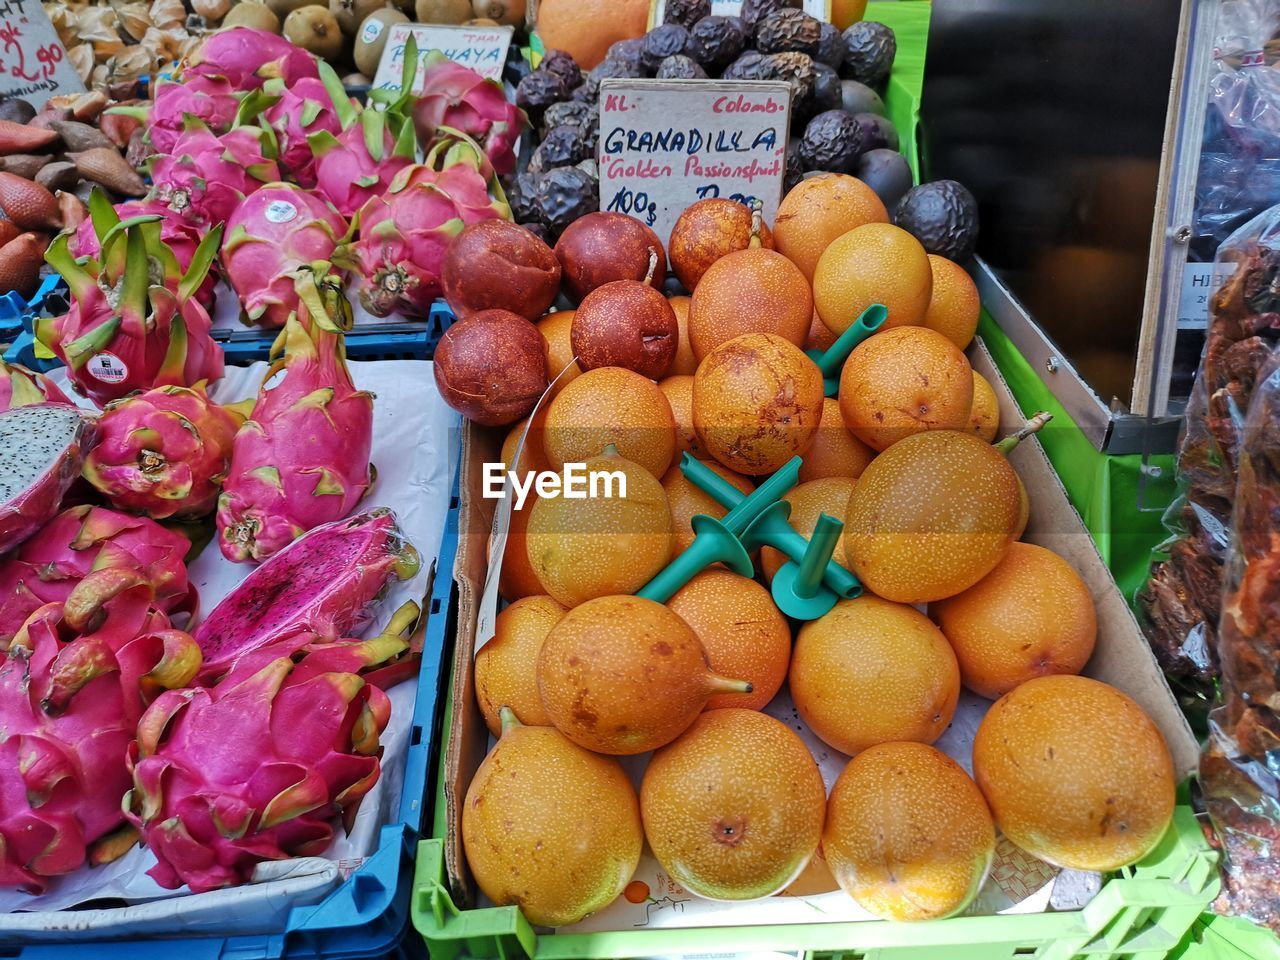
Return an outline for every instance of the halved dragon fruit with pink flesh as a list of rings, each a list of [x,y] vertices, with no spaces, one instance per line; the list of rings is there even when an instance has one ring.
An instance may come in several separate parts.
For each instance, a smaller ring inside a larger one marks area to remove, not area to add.
[[[0,358],[0,413],[14,408],[49,403],[72,404],[71,400],[45,375],[28,369],[18,364],[9,364]]]
[[[194,633],[203,654],[202,682],[216,681],[247,653],[303,634],[330,642],[357,633],[371,621],[373,609],[392,580],[407,580],[417,573],[421,562],[417,551],[406,541],[391,510],[380,508],[315,528],[287,546],[253,571],[206,616]]]
[[[137,830],[127,824],[121,802],[131,783],[128,752],[144,709],[161,691],[189,684],[199,664],[199,651],[190,635],[172,628],[166,616],[151,604],[150,586],[139,574],[117,568],[95,572],[80,582],[63,603],[46,604],[31,614],[0,658],[0,775],[0,884],[40,894],[49,878],[70,873],[86,863],[101,864],[124,854],[137,840]]]
[[[423,143],[431,143],[443,127],[461,131],[479,143],[496,171],[504,175],[514,171],[516,162],[515,143],[529,122],[524,112],[508,100],[500,84],[484,77],[471,68],[450,61],[443,53],[434,50],[427,58],[423,91],[413,109],[413,122]]]
[[[263,142],[264,132],[253,127],[240,127],[217,136],[197,121],[192,121],[174,145],[171,153],[154,156],[148,165],[153,187],[148,199],[157,201],[195,225],[206,228],[225,222],[246,197],[266,183],[280,181],[280,171]]]
[[[158,217],[161,226],[160,239],[172,252],[182,273],[189,270],[205,232],[192,221],[174,211],[163,201],[157,199],[128,200],[114,205],[115,215],[120,221],[142,217]],[[69,251],[77,259],[85,257],[97,259],[100,249],[96,226],[92,218],[85,218],[69,242]],[[204,281],[197,290],[197,298],[207,309],[213,306],[217,281],[217,261],[211,265]]]
[[[367,492],[374,479],[369,459],[372,438],[373,394],[355,389],[346,365],[341,334],[329,331],[314,311],[306,310],[299,316],[290,317],[276,347],[283,343],[284,357],[269,368],[250,417],[235,436],[230,466],[218,502],[216,517],[220,550],[232,562],[263,561],[311,528],[345,517]],[[282,370],[284,379],[267,387]]]
[[[233,439],[248,412],[248,404],[225,408],[210,401],[203,382],[190,387],[163,386],[108,403],[97,425],[97,441],[84,460],[83,475],[116,508],[160,519],[203,516],[214,510],[230,461]]]
[[[134,117],[144,123],[149,141],[155,153],[170,154],[187,126],[188,118],[196,118],[217,135],[231,130],[240,107],[240,100],[236,95],[237,90],[224,80],[209,76],[195,76],[183,82],[161,82],[156,86],[154,99],[149,106],[124,106],[109,108],[108,112]]]
[[[510,209],[504,199],[494,199],[489,192],[489,182],[481,171],[487,162],[476,146],[466,146],[452,164],[437,171],[428,162],[405,167],[396,175],[385,193],[368,201],[356,214],[357,238],[337,249],[332,261],[355,272],[361,279],[358,296],[369,313],[382,317],[397,312],[416,317],[427,317],[432,300],[441,293],[441,273],[444,255],[451,240],[468,224],[487,219],[510,219]]]
[[[396,174],[413,161],[416,144],[413,127],[403,123],[398,139],[388,125],[386,115],[380,111],[366,110],[361,112],[356,120],[336,137],[326,130],[309,135],[308,141],[315,157],[316,187],[340,213],[349,218],[365,203],[384,192]]]
[[[278,160],[281,168],[305,188],[312,188],[316,185],[315,159],[307,138],[322,131],[337,137],[343,127],[339,110],[354,110],[339,80],[335,87],[319,78],[305,78],[288,85],[278,79],[263,86],[262,94],[275,100],[261,112],[260,123],[273,129],[278,145]],[[252,106],[241,113],[252,112]]]
[[[184,81],[200,76],[220,78],[241,92],[259,88],[268,80],[279,78],[290,84],[306,78],[317,77],[316,57],[281,36],[246,26],[236,26],[220,30],[208,36],[188,53],[181,63],[181,74]]]
[[[206,278],[218,248],[222,227],[210,231],[199,244],[189,269],[183,274],[173,251],[162,241],[159,219],[141,218],[121,222],[106,196],[96,188],[90,198],[90,213],[100,243],[99,258],[77,261],[69,252],[69,236],[60,234],[46,253],[46,260],[65,278],[75,302],[65,316],[37,320],[36,337],[65,363],[78,390],[102,404],[137,390],[168,384],[185,385],[218,379],[223,373],[223,352],[210,335],[211,319],[194,295]]]
[[[197,590],[189,582],[183,560],[191,545],[185,537],[146,518],[127,515],[101,507],[81,505],[64,510],[26,541],[14,554],[0,562],[0,649],[6,646],[26,619],[45,603],[64,603],[78,584],[96,570],[121,569],[137,572],[151,585],[154,606],[172,616],[195,614],[198,602]]]
[[[357,672],[403,656],[413,618],[398,615],[388,632],[371,640],[305,647],[299,661],[287,655],[238,667],[216,686],[163,693],[142,717],[130,759],[134,787],[123,800],[127,818],[140,829],[158,864],[147,873],[166,888],[188,885],[194,893],[247,882],[257,862],[323,854],[333,838],[333,820],[341,814],[350,828],[360,800],[380,778],[380,736],[390,719],[391,702],[381,688]]]
[[[59,404],[44,404],[15,408],[0,415],[0,555],[10,551],[34,534],[58,512],[63,496],[80,474],[83,452],[92,441],[92,421],[75,407]]]
[[[318,261],[328,261],[348,228],[346,220],[319,197],[293,184],[272,183],[256,191],[241,204],[228,221],[222,251],[222,261],[227,278],[241,300],[245,315],[250,322],[269,328],[282,327],[290,315],[298,311],[299,300],[293,275],[300,269]]]

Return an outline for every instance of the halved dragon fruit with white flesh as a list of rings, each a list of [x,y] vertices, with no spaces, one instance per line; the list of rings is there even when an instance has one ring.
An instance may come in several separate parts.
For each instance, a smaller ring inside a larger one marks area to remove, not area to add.
[[[211,683],[226,673],[244,654],[306,632],[321,640],[334,640],[354,635],[370,621],[373,608],[392,580],[407,580],[416,574],[420,565],[419,553],[406,541],[390,509],[380,508],[315,528],[285,547],[248,575],[241,584],[210,612],[194,632],[205,659],[199,679]]]
[[[32,535],[57,513],[65,493],[80,474],[83,451],[89,447],[92,436],[92,420],[75,407],[59,404],[46,404],[12,409],[0,415],[0,555],[13,549]]]

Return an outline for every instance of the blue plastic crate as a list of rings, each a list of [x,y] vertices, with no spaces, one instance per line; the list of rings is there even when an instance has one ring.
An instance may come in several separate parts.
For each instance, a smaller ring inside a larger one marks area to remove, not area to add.
[[[59,275],[51,274],[46,277],[30,300],[26,300],[13,290],[0,297],[0,342],[14,341],[25,331],[32,332],[35,318],[64,312],[67,308],[67,289],[65,283]]]
[[[438,299],[433,303],[427,321],[404,321],[359,325],[345,335],[345,348],[348,359],[364,361],[400,359],[430,360],[440,339],[456,318],[444,300]],[[246,328],[237,330],[213,329],[213,337],[223,348],[227,364],[247,365],[267,358],[279,331]]]
[[[421,956],[421,945],[407,940],[414,869],[413,858],[423,824],[429,822],[427,774],[439,761],[445,685],[449,674],[446,658],[456,609],[452,572],[458,544],[459,498],[456,478],[432,584],[414,715],[404,773],[398,823],[383,827],[377,851],[334,893],[317,905],[293,908],[286,928],[278,934],[159,938],[113,941],[77,941],[64,944],[0,945],[0,957],[21,960],[185,960],[359,960]]]

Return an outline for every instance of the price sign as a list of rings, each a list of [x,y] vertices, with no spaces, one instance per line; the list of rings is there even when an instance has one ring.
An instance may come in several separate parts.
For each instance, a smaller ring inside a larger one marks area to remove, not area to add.
[[[377,89],[399,89],[402,76],[407,42],[410,36],[414,37],[419,53],[419,64],[414,86],[414,93],[422,93],[425,81],[425,62],[431,51],[440,51],[451,61],[469,67],[486,78],[500,81],[514,30],[511,26],[475,27],[429,24],[396,24],[391,27],[373,85]]]
[[[680,213],[697,200],[720,197],[747,203],[761,200],[765,222],[772,222],[781,199],[790,112],[790,84],[780,81],[736,81],[605,79],[600,86],[599,178],[601,210],[629,214],[654,229],[665,244]]]
[[[811,16],[827,22],[831,21],[831,0],[803,0],[802,9]],[[715,16],[739,16],[744,0],[711,0],[711,14]],[[649,28],[664,23],[666,0],[652,0],[650,11]]]
[[[71,62],[39,0],[0,0],[0,95],[20,98],[39,108],[51,97],[58,94],[84,92],[85,88]]]

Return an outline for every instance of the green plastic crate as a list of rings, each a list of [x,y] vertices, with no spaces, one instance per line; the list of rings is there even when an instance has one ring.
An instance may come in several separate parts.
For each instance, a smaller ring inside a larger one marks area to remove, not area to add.
[[[425,940],[431,960],[584,960],[684,955],[710,956],[770,950],[801,955],[808,960],[1095,960],[1162,960],[1177,948],[1218,890],[1217,858],[1205,842],[1191,809],[1179,806],[1172,827],[1156,850],[1140,863],[1112,878],[1082,911],[1028,915],[958,918],[911,925],[877,921],[842,923],[654,930],[539,936],[514,906],[463,911],[456,909],[445,884],[442,839],[419,842],[411,907],[412,923]]]

